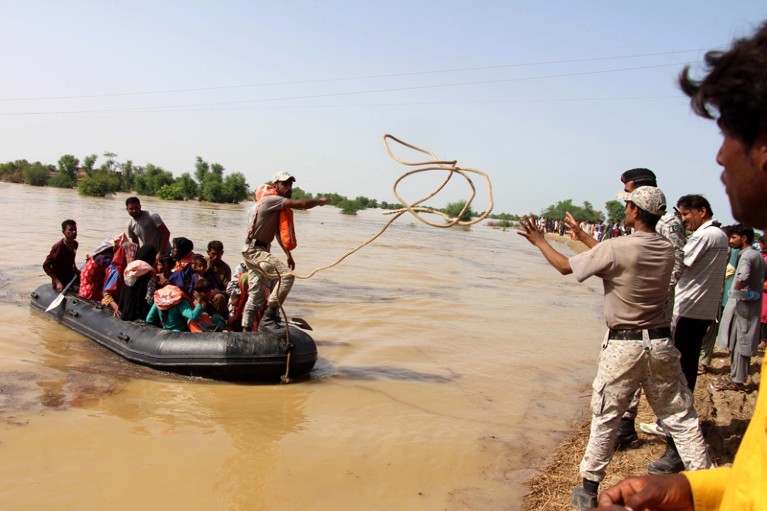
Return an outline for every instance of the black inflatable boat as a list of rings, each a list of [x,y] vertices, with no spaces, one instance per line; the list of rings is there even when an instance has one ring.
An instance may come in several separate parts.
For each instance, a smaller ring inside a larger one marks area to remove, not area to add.
[[[172,332],[139,322],[124,321],[114,317],[111,310],[91,301],[69,294],[63,303],[46,314],[69,328],[93,340],[130,361],[157,369],[196,376],[227,380],[279,381],[289,367],[288,377],[293,378],[309,373],[317,360],[317,351],[315,343],[309,335],[293,326],[289,327],[289,342],[284,329],[273,333],[253,332],[212,332],[208,333]],[[58,295],[49,284],[44,284],[31,293],[31,307],[43,313]]]

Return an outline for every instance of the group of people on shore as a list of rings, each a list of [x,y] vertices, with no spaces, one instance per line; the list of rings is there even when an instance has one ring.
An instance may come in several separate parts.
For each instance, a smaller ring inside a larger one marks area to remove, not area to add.
[[[714,221],[711,206],[702,195],[685,195],[676,202],[677,215],[672,213],[652,171],[632,168],[620,177],[624,187],[617,199],[625,201],[625,225],[632,234],[599,241],[568,213],[564,221],[572,236],[590,249],[569,259],[548,244],[541,226],[532,214],[522,217],[520,234],[539,249],[548,262],[563,274],[574,274],[579,282],[596,275],[604,282],[604,313],[607,326],[591,399],[592,420],[588,445],[579,468],[584,483],[572,491],[571,502],[576,509],[629,510],[767,510],[767,384],[763,383],[767,372],[763,364],[757,406],[732,466],[713,468],[699,424],[692,394],[699,372],[706,370],[704,340],[708,334],[731,353],[731,375],[716,384],[722,391],[744,391],[750,363],[759,343],[766,260],[754,246],[754,228],[767,229],[767,92],[767,22],[752,37],[735,41],[730,50],[706,53],[707,75],[701,80],[692,79],[688,66],[679,77],[680,88],[690,97],[693,110],[704,118],[716,119],[724,139],[715,161],[724,168],[722,176],[737,224],[727,234]],[[668,437],[664,456],[648,465],[648,476],[630,477],[598,495],[601,481],[615,449],[629,447],[637,438],[635,427],[636,408],[641,390],[659,420],[656,429]],[[733,266],[729,289],[724,293],[727,263]]]
[[[329,199],[292,199],[292,184],[296,179],[285,171],[274,176],[271,184],[262,185],[256,192],[256,203],[250,213],[248,229],[242,260],[233,273],[230,266],[222,260],[224,249],[222,241],[215,240],[208,242],[206,255],[195,253],[193,241],[184,237],[170,238],[170,231],[159,215],[143,210],[137,196],[126,199],[126,210],[131,218],[124,232],[112,239],[107,239],[88,256],[81,270],[74,261],[78,247],[76,221],[69,219],[62,222],[63,239],[54,245],[43,264],[54,289],[59,292],[79,281],[75,288],[80,297],[99,302],[113,310],[114,315],[126,321],[142,320],[172,331],[250,331],[258,327],[274,329],[280,325],[279,307],[285,301],[293,282],[292,271],[295,267],[291,252],[296,246],[292,209],[308,209],[329,203]],[[274,238],[285,252],[288,260],[287,266],[270,253]]]

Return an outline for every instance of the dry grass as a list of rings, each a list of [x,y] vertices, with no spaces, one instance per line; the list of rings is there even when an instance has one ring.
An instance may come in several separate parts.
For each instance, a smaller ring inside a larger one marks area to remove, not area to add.
[[[713,365],[713,373],[699,376],[696,388],[695,397],[702,428],[713,460],[720,465],[731,463],[749,420],[753,413],[757,392],[762,355],[752,358],[750,393],[719,392],[712,389],[710,384],[721,375],[729,372],[729,359],[725,353],[717,351]],[[569,499],[572,489],[581,484],[578,468],[588,441],[590,422],[586,419],[573,426],[574,432],[561,442],[544,466],[528,483],[530,490],[523,501],[523,509],[531,511],[572,510]],[[607,476],[600,487],[607,488],[627,476],[647,473],[647,465],[662,455],[665,448],[665,441],[659,437],[645,434],[639,431],[640,445],[636,448],[616,453],[609,466]],[[637,423],[654,421],[655,417],[643,397],[640,407]]]

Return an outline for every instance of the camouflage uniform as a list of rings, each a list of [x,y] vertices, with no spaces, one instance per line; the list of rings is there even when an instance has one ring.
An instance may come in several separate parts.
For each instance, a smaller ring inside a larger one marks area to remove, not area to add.
[[[676,443],[684,465],[689,470],[708,468],[711,464],[693,404],[693,397],[686,385],[679,360],[681,355],[671,338],[670,321],[666,305],[674,260],[674,250],[670,241],[657,233],[639,229],[631,235],[609,240],[569,259],[570,267],[579,283],[593,276],[602,278],[604,287],[604,315],[609,330],[603,342],[597,375],[593,383],[591,432],[586,452],[580,465],[580,473],[584,481],[599,482],[604,478],[606,467],[613,455],[616,436],[623,414],[636,390],[641,387],[654,411],[661,419]],[[618,197],[649,213],[661,216],[665,208],[665,197],[657,187],[642,186],[629,193],[620,193]],[[573,492],[573,502],[581,502],[582,493],[591,493],[584,487]]]
[[[667,301],[665,306],[670,321],[673,315],[673,311],[675,291],[675,286],[681,275],[683,268],[684,247],[686,243],[685,229],[678,215],[674,213],[667,213],[661,217],[656,226],[656,232],[672,243],[674,251],[674,261],[669,288]],[[636,418],[641,395],[641,389],[638,389],[633,396],[629,406],[623,417],[632,420]]]
[[[642,330],[642,340],[613,340],[605,338],[600,358],[598,372],[593,384],[591,429],[588,446],[580,466],[581,476],[591,481],[601,481],[614,450],[615,434],[628,400],[640,384],[654,412],[663,422],[665,428],[672,436],[687,470],[705,469],[712,466],[698,422],[698,417],[693,405],[693,397],[683,378],[679,363],[680,353],[674,346],[673,340],[667,337],[651,339],[647,330]]]

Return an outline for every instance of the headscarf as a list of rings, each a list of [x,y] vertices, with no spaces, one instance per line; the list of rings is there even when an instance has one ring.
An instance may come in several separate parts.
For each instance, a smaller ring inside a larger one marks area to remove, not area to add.
[[[129,321],[146,318],[152,303],[151,298],[154,292],[154,262],[158,251],[153,245],[144,245],[136,252],[136,259],[127,266],[125,272],[125,284],[120,293],[119,306],[122,320]]]

